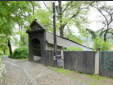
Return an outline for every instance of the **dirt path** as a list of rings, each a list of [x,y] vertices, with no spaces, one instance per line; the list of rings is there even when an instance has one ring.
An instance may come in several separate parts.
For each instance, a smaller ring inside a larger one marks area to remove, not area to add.
[[[3,57],[3,62],[6,66],[7,73],[3,74],[3,80],[1,84],[0,85],[87,85],[85,84],[84,84],[81,82],[73,79],[62,74],[50,69],[47,67],[39,63],[31,62],[26,60],[22,60],[12,59],[5,57]]]

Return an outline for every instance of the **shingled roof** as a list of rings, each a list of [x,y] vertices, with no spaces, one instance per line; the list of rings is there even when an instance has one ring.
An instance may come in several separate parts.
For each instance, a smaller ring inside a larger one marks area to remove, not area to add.
[[[57,45],[59,46],[66,47],[66,48],[70,46],[78,47],[81,46],[86,49],[87,48],[93,50],[93,49],[85,46],[77,43],[71,40],[64,38],[59,37],[61,36],[57,36]],[[53,44],[54,44],[53,39],[54,41],[53,34],[46,31],[46,39],[48,43]]]
[[[35,23],[39,26],[44,30],[45,30],[44,26],[40,24],[37,20],[36,18],[31,24],[30,26],[32,29],[32,27]]]

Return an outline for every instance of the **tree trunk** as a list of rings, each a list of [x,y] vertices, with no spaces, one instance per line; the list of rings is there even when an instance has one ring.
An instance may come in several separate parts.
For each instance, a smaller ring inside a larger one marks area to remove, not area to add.
[[[59,26],[60,33],[60,37],[63,37],[63,32],[62,19],[62,12],[61,1],[58,1],[59,5],[59,16],[60,28]]]
[[[107,35],[109,29],[107,29],[104,35],[104,40],[106,43],[106,39]]]
[[[63,37],[63,29],[61,25],[59,29],[60,29],[60,37]]]
[[[104,40],[106,43],[106,32],[104,36]]]
[[[9,50],[10,55],[12,55],[12,50],[10,40],[8,40],[8,44]]]
[[[4,56],[5,54],[5,50],[7,49],[4,49]]]
[[[24,36],[22,36],[23,34],[22,26],[20,26],[20,30],[22,31],[22,35],[20,35],[21,42],[22,42],[21,46],[25,46],[25,43]]]

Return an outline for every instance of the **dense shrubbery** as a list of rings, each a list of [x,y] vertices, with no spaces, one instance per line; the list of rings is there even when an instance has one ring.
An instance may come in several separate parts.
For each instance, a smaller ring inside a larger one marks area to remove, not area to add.
[[[84,49],[80,47],[68,47],[67,46],[66,51],[83,51]]]
[[[15,49],[15,50],[11,56],[9,57],[19,59],[28,58],[28,48],[26,47],[22,47]]]
[[[98,47],[100,50],[101,51],[106,51],[110,50],[111,45],[107,40],[106,42],[101,38],[103,37],[98,37],[100,38],[96,37],[98,38],[93,39],[94,43],[94,51],[96,51]]]

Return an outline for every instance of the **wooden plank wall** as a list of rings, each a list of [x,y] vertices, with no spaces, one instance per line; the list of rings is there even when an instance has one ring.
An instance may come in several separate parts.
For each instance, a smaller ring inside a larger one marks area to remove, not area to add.
[[[46,65],[50,66],[54,66],[54,59],[53,61],[54,51],[52,50],[44,50],[44,55],[41,62]],[[61,51],[59,51],[61,50],[57,51],[57,55],[61,55]]]
[[[113,51],[100,51],[99,56],[99,73],[101,76],[105,76],[108,77],[113,78]]]
[[[75,71],[77,71],[88,74],[94,74],[95,68],[95,52],[93,51],[74,51],[68,52],[64,51],[64,67],[65,69],[69,69]],[[99,75],[104,76],[110,77],[113,78],[113,52],[111,51],[100,51],[99,56]],[[44,50],[44,57],[42,59],[43,64],[51,66],[54,66],[53,53],[55,52],[52,50]],[[60,55],[61,55],[61,51],[57,51],[57,54]]]
[[[65,69],[69,69],[75,71],[77,71],[88,74],[94,74],[95,68],[95,52],[93,51],[74,51],[68,52],[64,51],[64,67]]]

